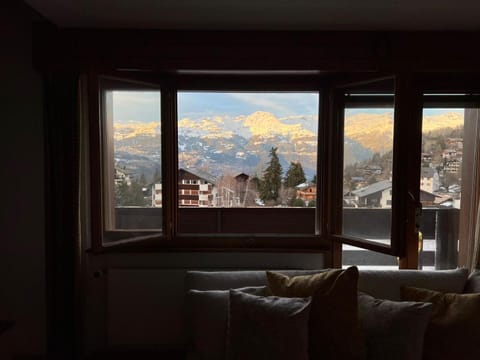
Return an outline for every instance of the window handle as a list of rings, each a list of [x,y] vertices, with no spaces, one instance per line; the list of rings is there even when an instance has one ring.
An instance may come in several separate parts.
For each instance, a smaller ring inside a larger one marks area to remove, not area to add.
[[[421,225],[422,221],[422,203],[416,199],[414,195],[413,195],[409,190],[408,195],[410,199],[415,205],[415,216],[414,214],[415,228],[418,233],[420,230]]]

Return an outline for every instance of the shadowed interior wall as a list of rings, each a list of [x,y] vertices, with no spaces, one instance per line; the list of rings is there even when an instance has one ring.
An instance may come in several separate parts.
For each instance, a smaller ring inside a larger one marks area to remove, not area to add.
[[[100,349],[104,346],[114,347],[132,345],[182,346],[187,340],[187,334],[185,304],[185,272],[190,269],[214,270],[249,269],[290,269],[294,268],[313,269],[323,268],[325,264],[324,255],[317,253],[254,253],[242,252],[228,253],[198,252],[192,253],[177,253],[126,254],[88,255],[87,289],[85,315],[85,349],[87,353]]]
[[[2,233],[0,243],[0,320],[14,320],[15,326],[0,337],[0,359],[10,359],[12,355],[27,355],[44,354],[46,341],[45,279],[44,194],[43,110],[42,83],[40,75],[33,70],[31,44],[32,21],[41,21],[40,17],[20,1],[7,0],[0,3],[0,65],[1,132],[0,151],[2,155],[2,178],[1,195],[2,207],[0,219]]]

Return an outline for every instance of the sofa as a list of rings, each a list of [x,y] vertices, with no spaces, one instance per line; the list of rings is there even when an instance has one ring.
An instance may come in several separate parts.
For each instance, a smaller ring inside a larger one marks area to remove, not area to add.
[[[339,359],[343,358],[376,360],[381,359],[424,360],[432,358],[423,354],[427,339],[423,336],[435,327],[432,323],[433,315],[438,309],[433,300],[429,302],[415,301],[405,301],[403,292],[408,290],[427,289],[433,299],[437,299],[440,294],[454,294],[475,293],[480,291],[480,276],[478,272],[469,276],[467,269],[435,271],[399,270],[358,270],[355,281],[358,311],[358,322],[363,343],[361,354],[333,357]],[[234,323],[231,306],[232,296],[239,296],[237,292],[230,289],[243,289],[252,300],[257,296],[272,295],[263,293],[268,282],[266,271],[257,270],[253,271],[188,271],[186,275],[188,332],[189,354],[187,359],[212,360],[243,358],[227,352],[230,342],[230,328]],[[281,336],[288,340],[276,340],[287,343],[279,348],[280,356],[266,355],[257,358],[277,358],[312,359],[312,350],[309,346],[306,354],[283,357],[291,349],[290,340],[299,337],[294,346],[304,346],[301,333],[309,330],[311,325],[295,328],[300,322],[300,318],[282,327],[279,322],[272,322],[265,335],[261,335],[266,325],[262,325],[250,331],[248,327],[242,329],[244,337],[251,333],[256,333],[247,341],[248,346],[263,346],[266,338]],[[288,278],[326,273],[331,270],[280,270],[276,272]],[[468,298],[469,310],[474,312],[473,319],[480,315],[480,294],[462,295]],[[446,346],[440,356],[434,351],[434,356],[441,360],[448,349],[460,345],[452,343],[452,347]],[[278,328],[297,329],[285,334],[277,335]],[[474,355],[480,348],[475,344],[473,349],[464,350],[470,355]],[[257,317],[259,322],[266,323],[261,312],[257,312],[252,316]],[[301,312],[303,304],[296,304],[295,317]],[[457,332],[452,324],[452,332],[444,331],[453,338]],[[336,334],[336,322],[329,331]],[[478,321],[473,337],[480,331]],[[250,313],[244,312],[242,316],[246,319]],[[464,358],[460,351],[456,359]],[[326,350],[329,342],[321,344]],[[323,314],[323,319],[327,318],[329,314]],[[242,319],[237,316],[235,323]],[[318,338],[313,341],[322,343]],[[442,305],[447,301],[441,299]],[[312,344],[312,336],[308,339]],[[336,345],[336,349],[344,347]]]

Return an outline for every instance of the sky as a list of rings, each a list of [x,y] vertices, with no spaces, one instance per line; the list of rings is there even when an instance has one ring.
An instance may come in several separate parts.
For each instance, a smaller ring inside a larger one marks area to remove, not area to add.
[[[318,94],[312,93],[270,93],[224,92],[220,93],[208,92],[180,92],[178,96],[178,105],[179,119],[188,118],[193,120],[216,116],[226,116],[233,117],[241,115],[249,115],[256,111],[265,111],[273,113],[278,118],[299,115],[309,115],[318,113]],[[114,91],[113,97],[114,107],[114,121],[124,122],[131,121],[148,122],[157,121],[160,117],[160,92],[155,92]]]
[[[143,92],[123,91],[113,91],[113,109],[114,122],[127,122],[131,121],[146,122],[158,122],[160,119],[160,92],[156,91]]]
[[[241,115],[249,115],[256,111],[265,111],[273,113],[278,118],[299,115],[310,115],[318,113],[319,96],[315,93],[269,93],[235,92],[178,92],[178,106],[179,120],[185,118],[196,120],[214,116],[224,116],[233,117]],[[114,122],[125,122],[132,121],[145,122],[160,121],[160,92],[150,91],[113,91],[114,111]],[[447,112],[462,112],[464,109],[424,109],[424,115],[435,115]],[[383,113],[392,111],[386,107],[376,109],[368,109],[368,113]],[[366,113],[367,109],[349,109],[346,116],[361,112]]]
[[[264,111],[273,113],[278,118],[299,115],[309,115],[318,113],[318,94],[312,93],[248,93],[244,92],[226,93],[205,93],[183,92],[178,95],[179,120],[186,117],[193,119],[209,116],[218,115],[225,115],[233,117],[240,115],[249,115],[256,111]]]

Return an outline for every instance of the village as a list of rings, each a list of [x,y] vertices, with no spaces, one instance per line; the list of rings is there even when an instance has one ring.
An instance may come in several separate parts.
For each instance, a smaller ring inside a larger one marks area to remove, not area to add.
[[[180,168],[178,172],[178,206],[183,207],[252,207],[265,206],[265,202],[260,199],[257,187],[251,175],[243,173],[216,177],[203,170],[194,168]],[[463,138],[445,138],[445,149],[422,152],[422,163],[420,179],[420,197],[423,207],[449,207],[460,208],[462,151],[463,147]],[[392,197],[391,169],[369,163],[364,166],[357,166],[354,174],[345,175],[344,182],[350,186],[344,186],[343,206],[355,208],[390,208]],[[299,207],[314,206],[316,198],[316,184],[312,181],[306,181],[296,185],[291,189],[283,189],[282,198],[275,206],[289,206]],[[137,205],[149,207],[162,207],[162,181],[156,181],[150,184],[142,184],[143,201]],[[135,174],[129,173],[123,169],[115,168],[115,182],[117,187],[124,183],[130,188],[135,181]],[[424,147],[429,147],[427,142]]]

